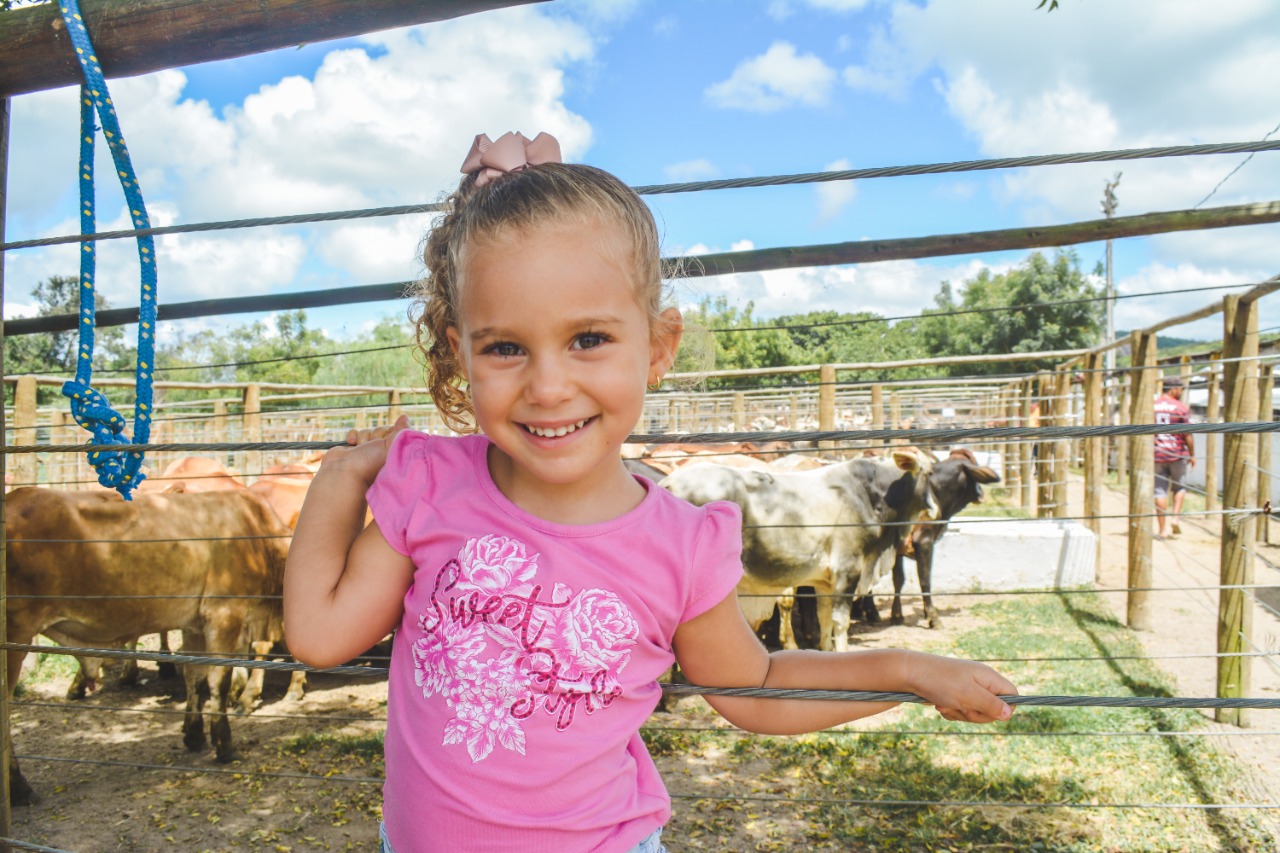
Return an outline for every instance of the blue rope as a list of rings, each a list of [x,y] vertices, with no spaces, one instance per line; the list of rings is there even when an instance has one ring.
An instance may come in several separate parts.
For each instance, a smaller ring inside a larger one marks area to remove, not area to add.
[[[148,443],[153,400],[152,372],[157,305],[157,275],[153,236],[137,237],[141,274],[141,287],[133,441],[123,434],[126,420],[111,408],[105,396],[91,386],[96,308],[95,289],[95,241],[84,242],[81,255],[80,324],[78,361],[75,380],[65,383],[61,393],[70,399],[71,413],[78,424],[92,433],[89,445],[144,445]],[[78,7],[78,0],[60,0],[60,10],[86,82],[81,88],[80,213],[82,234],[95,234],[94,187],[94,164],[95,110],[112,155],[135,229],[150,228],[149,218],[104,77]],[[89,452],[89,461],[97,473],[100,485],[118,490],[126,501],[131,499],[131,490],[147,477],[139,470],[144,458],[141,451],[101,450]]]

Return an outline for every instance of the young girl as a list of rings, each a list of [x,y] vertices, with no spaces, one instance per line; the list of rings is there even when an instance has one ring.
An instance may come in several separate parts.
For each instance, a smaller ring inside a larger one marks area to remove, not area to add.
[[[351,432],[347,446],[329,450],[306,498],[288,559],[284,604],[289,650],[318,668],[345,662],[396,629],[389,679],[383,850],[413,851],[658,851],[670,801],[638,731],[660,700],[659,676],[676,660],[691,683],[707,686],[817,688],[915,692],[950,719],[983,722],[1008,719],[1012,709],[997,696],[1016,692],[1013,684],[982,664],[900,650],[766,652],[739,612],[734,589],[742,574],[740,512],[729,502],[695,507],[627,472],[619,450],[641,416],[645,392],[670,369],[682,329],[678,310],[663,306],[657,227],[646,205],[618,179],[593,167],[561,164],[555,140],[508,134],[492,144],[482,135],[462,167],[466,174],[427,242],[418,329],[436,407],[463,437],[436,437],[409,430],[403,417],[391,429]],[[741,729],[774,734],[811,732],[888,709],[890,704],[707,696],[714,709]]]

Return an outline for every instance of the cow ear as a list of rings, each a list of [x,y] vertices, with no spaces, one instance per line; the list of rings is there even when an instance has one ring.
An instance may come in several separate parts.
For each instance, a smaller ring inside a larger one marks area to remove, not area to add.
[[[995,471],[988,467],[971,465],[963,465],[965,472],[977,482],[983,484],[988,484],[1000,482],[1001,478]]]
[[[892,455],[893,461],[897,467],[905,472],[912,473],[916,473],[920,468],[920,461],[917,455],[910,451],[904,450],[893,450]]]

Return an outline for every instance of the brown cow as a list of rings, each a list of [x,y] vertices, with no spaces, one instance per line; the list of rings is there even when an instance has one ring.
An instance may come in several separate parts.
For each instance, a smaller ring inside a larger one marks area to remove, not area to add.
[[[136,491],[146,493],[179,491],[196,492],[232,490],[247,488],[244,483],[233,470],[214,459],[203,457],[182,457],[168,464],[161,474],[149,477],[140,484]]]
[[[27,487],[8,494],[5,521],[7,534],[8,634],[11,641],[24,644],[48,629],[90,647],[118,646],[141,635],[181,628],[185,654],[235,655],[247,652],[252,641],[280,636],[282,582],[289,532],[262,498],[246,490],[201,493],[139,494],[129,503],[108,492],[66,492]],[[233,758],[227,712],[230,667],[186,665],[187,700],[183,739],[190,750],[204,747],[202,680],[212,701],[210,735],[220,762]],[[10,751],[11,802],[32,802],[33,794]],[[7,656],[10,690],[20,672],[25,652],[13,651]],[[122,594],[149,597],[121,600]]]
[[[264,497],[280,519],[293,531],[295,527],[312,478],[273,476],[260,479],[249,487],[250,491],[257,493]]]
[[[161,493],[227,491],[247,488],[236,472],[216,460],[204,457],[182,457],[170,462],[160,474],[148,476],[136,489],[136,493]],[[65,696],[70,700],[83,699],[99,687],[106,658],[80,657],[78,670]],[[122,685],[132,685],[138,682],[137,660],[127,659],[122,662],[117,682]],[[172,664],[162,662],[159,667],[162,679],[176,676],[176,669]],[[166,633],[159,634],[161,651],[169,651]],[[132,648],[139,638],[134,638],[124,644],[124,648]],[[67,644],[55,636],[50,636],[56,643]],[[247,703],[244,709],[251,710]]]

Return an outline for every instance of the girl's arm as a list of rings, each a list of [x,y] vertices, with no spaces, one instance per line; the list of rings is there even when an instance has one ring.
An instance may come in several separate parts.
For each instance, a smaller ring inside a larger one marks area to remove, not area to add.
[[[375,645],[397,625],[402,614],[403,597],[412,580],[413,562],[390,547],[375,522],[364,527],[366,508],[365,493],[384,464],[393,437],[409,425],[403,416],[393,427],[351,432],[346,439],[351,446],[328,450],[307,494],[292,540],[284,577],[284,613],[286,644],[296,658],[312,666],[327,667],[344,663]]]
[[[676,658],[690,683],[705,686],[829,689],[915,693],[927,699],[947,719],[982,723],[1010,718],[1013,709],[997,696],[1017,694],[1016,688],[991,668],[979,663],[904,650],[890,649],[841,653],[810,650],[790,650],[768,653],[748,626],[739,609],[735,592],[708,611],[680,626],[674,638]],[[895,703],[885,703],[713,696],[704,697],[715,710],[737,727],[763,734],[795,734],[819,730],[890,709]]]

